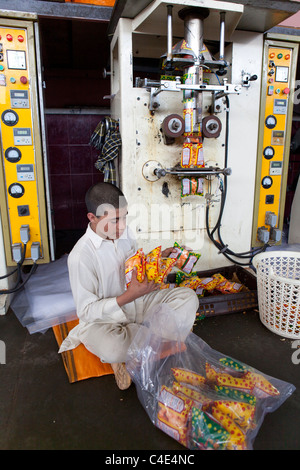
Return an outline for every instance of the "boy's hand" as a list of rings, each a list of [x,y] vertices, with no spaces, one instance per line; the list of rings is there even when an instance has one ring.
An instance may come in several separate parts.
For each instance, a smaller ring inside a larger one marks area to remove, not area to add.
[[[165,258],[169,257],[171,253],[175,253],[178,251],[173,247],[169,247],[162,251],[161,255],[164,259]]]
[[[117,297],[117,302],[120,307],[137,299],[138,298],[158,289],[159,289],[159,285],[152,281],[148,281],[146,275],[143,282],[139,282],[137,279],[137,271],[135,267],[133,269],[132,278],[127,290],[124,293]]]
[[[158,289],[159,286],[153,281],[148,281],[146,274],[143,282],[139,282],[137,279],[137,271],[135,267],[134,266],[133,270],[131,282],[127,290],[136,298],[140,297],[153,291]]]

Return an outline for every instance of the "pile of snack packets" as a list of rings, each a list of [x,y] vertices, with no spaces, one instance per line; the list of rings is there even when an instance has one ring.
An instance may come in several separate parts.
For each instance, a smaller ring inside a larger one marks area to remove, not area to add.
[[[156,426],[186,447],[196,450],[245,450],[250,448],[250,436],[256,433],[256,427],[260,427],[262,410],[259,402],[264,398],[281,399],[279,390],[261,373],[230,358],[219,358],[219,366],[213,365],[206,361],[204,375],[186,369],[174,367],[171,369],[174,381],[171,386],[162,385],[158,397],[158,409],[156,421]]]
[[[156,247],[149,253],[146,256],[141,248],[135,254],[126,260],[125,265],[125,275],[127,288],[129,286],[132,276],[133,268],[136,267],[138,281],[142,282],[146,276],[149,281],[153,281],[160,285],[160,289],[180,287],[187,287],[193,289],[199,297],[203,297],[205,293],[215,294],[219,293],[226,294],[239,292],[245,287],[237,282],[228,280],[222,275],[218,273],[206,278],[201,278],[193,271],[194,267],[201,255],[193,252],[175,242],[174,244],[173,251],[168,258],[161,258],[161,246]],[[168,283],[166,278],[174,267],[178,269],[175,276],[175,283]]]

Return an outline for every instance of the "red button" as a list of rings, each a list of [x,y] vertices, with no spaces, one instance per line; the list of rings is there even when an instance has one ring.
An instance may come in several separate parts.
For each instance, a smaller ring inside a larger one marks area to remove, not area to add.
[[[290,54],[286,54],[285,57],[286,60],[290,59]]]
[[[283,88],[283,93],[287,95],[290,93],[290,89],[289,88],[285,88],[284,90]]]
[[[7,40],[11,42],[13,39],[13,38],[11,34],[7,34],[6,37]]]
[[[20,77],[20,81],[22,84],[26,84],[27,82],[27,77],[23,76]]]
[[[17,39],[18,39],[19,42],[23,42],[24,41],[24,37],[21,35],[19,35]]]
[[[270,53],[269,57],[272,58],[276,57],[275,56],[275,53],[273,52],[271,53]]]

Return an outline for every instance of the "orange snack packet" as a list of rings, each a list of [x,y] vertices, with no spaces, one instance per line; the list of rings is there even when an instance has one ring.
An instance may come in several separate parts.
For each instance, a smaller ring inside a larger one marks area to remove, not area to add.
[[[165,386],[162,386],[158,400],[158,412],[156,426],[185,446],[187,445],[188,418],[193,404],[193,400],[186,398],[177,396],[171,389]]]
[[[274,386],[262,375],[261,374],[248,371],[245,375],[245,377],[250,378],[250,380],[254,382],[255,389],[258,389],[263,392],[268,396],[275,396],[280,395],[280,393],[275,386]]]
[[[128,287],[131,281],[132,277],[133,268],[136,267],[137,271],[137,280],[142,283],[145,277],[145,257],[144,253],[142,249],[138,249],[136,253],[125,261],[125,278],[126,286]]]
[[[241,429],[234,421],[231,417],[221,411],[214,405],[211,408],[211,413],[214,418],[220,423],[222,423],[222,426],[228,431],[230,436],[230,440],[228,443],[228,448],[234,450],[240,450],[244,448],[245,444],[245,434]]]
[[[193,276],[193,277],[186,279],[179,284],[179,287],[187,287],[192,289],[195,290],[200,286],[201,286],[201,279],[198,277],[197,276]]]
[[[199,259],[200,258],[200,254],[191,252],[192,251],[185,249],[187,248],[182,247],[176,242],[175,241],[173,248],[173,249],[177,251],[172,252],[169,256],[169,258],[176,259],[176,267],[177,267],[186,273],[189,274],[192,272],[195,265]]]
[[[158,246],[146,255],[146,260],[145,269],[148,280],[149,281],[155,280],[159,274],[160,267],[161,261],[160,257],[161,255],[161,246]]]
[[[155,282],[158,283],[163,283],[163,282],[166,277],[170,272],[173,266],[175,265],[176,261],[175,259],[167,258],[162,258],[160,264],[159,272],[157,277],[155,278]]]
[[[175,379],[179,382],[196,386],[199,386],[200,384],[204,384],[206,381],[205,377],[195,372],[186,369],[178,368],[173,368],[171,369]]]
[[[204,289],[208,291],[212,290],[216,287],[219,282],[220,281],[216,278],[212,277],[207,277],[209,278],[201,278],[201,281],[200,286],[204,288]]]
[[[215,274],[211,277],[218,280],[218,282],[216,286],[215,285],[215,289],[223,293],[235,293],[240,292],[243,286],[240,284],[236,282],[228,281],[225,277],[218,273],[219,274]]]
[[[254,420],[255,406],[247,404],[242,402],[236,401],[223,400],[219,400],[214,402],[214,406],[223,413],[227,415],[232,419],[240,426],[243,428],[249,429]]]

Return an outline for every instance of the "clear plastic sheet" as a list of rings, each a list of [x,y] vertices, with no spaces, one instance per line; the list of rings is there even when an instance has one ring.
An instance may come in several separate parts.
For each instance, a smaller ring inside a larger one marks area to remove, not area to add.
[[[67,254],[56,261],[46,264],[39,265],[36,271],[28,280],[23,289],[16,294],[11,304],[11,308],[22,325],[27,328],[30,334],[38,332],[44,332],[50,327],[73,320],[77,318],[75,306],[70,286],[67,262]]]
[[[179,324],[166,306],[162,305],[148,314],[143,327],[138,332],[128,352],[126,366],[136,386],[139,399],[153,424],[189,449],[222,450],[252,450],[254,440],[266,414],[274,411],[295,391],[294,385],[269,376],[239,361],[214,350],[199,337],[191,332],[183,342]],[[177,340],[170,341],[158,336],[159,326],[162,321],[170,326],[173,336],[177,327]]]

